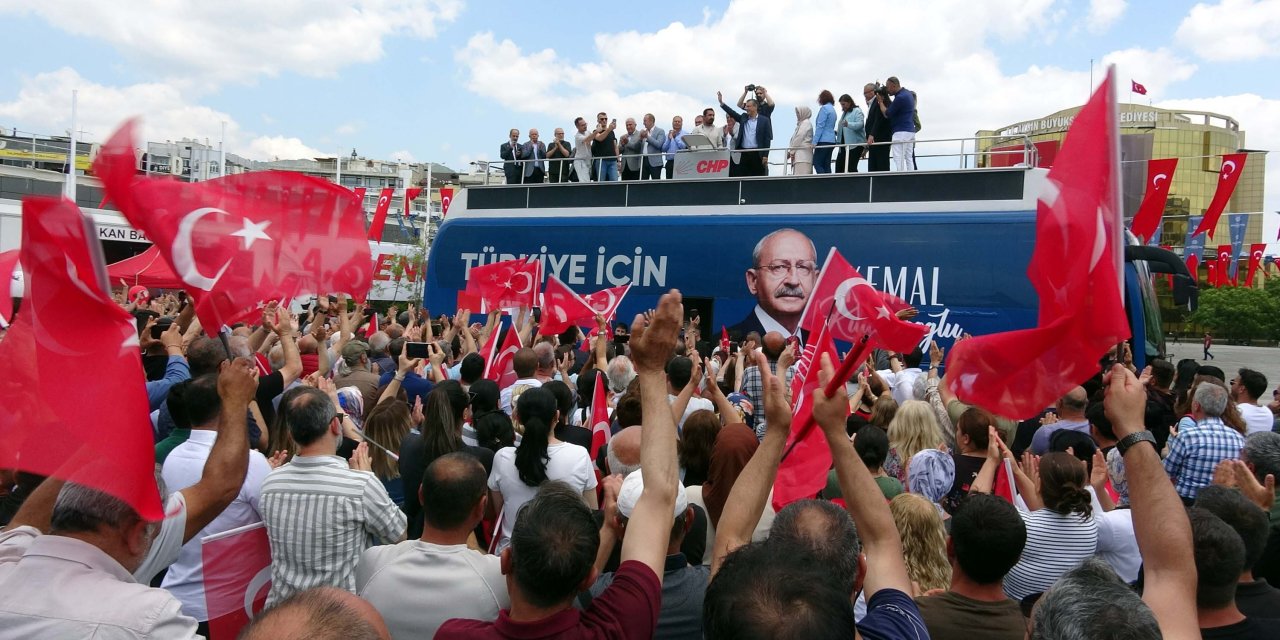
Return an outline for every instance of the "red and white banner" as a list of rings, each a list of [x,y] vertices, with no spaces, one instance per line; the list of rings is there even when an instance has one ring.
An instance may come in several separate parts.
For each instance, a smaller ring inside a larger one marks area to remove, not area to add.
[[[518,333],[514,326],[507,328],[504,335],[503,327],[499,325],[490,335],[482,350],[482,354],[486,359],[486,366],[483,376],[487,379],[495,381],[501,389],[511,386],[518,378],[514,371],[514,355],[522,347]],[[503,336],[502,342],[497,341]]]
[[[611,440],[611,419],[604,382],[604,375],[598,371],[596,375],[591,407],[592,411],[592,420],[591,424],[592,436],[590,451],[591,460],[596,460],[599,449]]]
[[[1199,226],[1191,235],[1198,235],[1207,231],[1208,237],[1212,240],[1218,222],[1232,195],[1246,164],[1248,153],[1224,154],[1220,170],[1218,184],[1213,198]]]
[[[1266,243],[1255,243],[1251,245],[1249,262],[1245,282],[1245,287],[1252,287],[1255,276],[1262,264],[1266,247]]]
[[[467,278],[465,292],[478,296],[493,308],[525,307],[533,307],[537,305],[541,275],[540,262],[521,259],[513,259],[470,268]]]
[[[374,216],[369,226],[368,233],[368,239],[376,242],[380,242],[394,191],[392,188],[384,188],[381,191],[377,205],[375,209]]]
[[[865,335],[877,346],[908,354],[919,345],[928,331],[925,325],[904,321],[896,317],[896,312],[910,305],[891,295],[876,289],[833,247],[829,253],[802,315],[800,326],[811,333],[817,332],[822,325],[829,326],[832,338],[850,342],[860,342]]]
[[[441,208],[442,218],[446,216],[454,195],[454,189],[447,187],[439,190],[441,202]]]
[[[422,188],[406,188],[404,200],[404,212],[403,214],[406,219],[413,216],[411,208],[411,202],[419,196],[423,190]]]
[[[271,549],[265,526],[262,522],[201,538],[201,544],[205,596],[207,608],[210,640],[234,640],[249,620],[263,609],[271,586]]]
[[[1162,220],[1172,179],[1178,162],[1176,157],[1166,159],[1153,159],[1148,162],[1147,189],[1143,200],[1131,224],[1132,233],[1141,238],[1143,243],[1147,243],[1154,235]]]
[[[631,283],[620,286],[606,289],[582,296],[583,300],[597,313],[601,315],[609,322],[614,320],[619,306],[631,287]]]
[[[582,298],[555,276],[548,276],[542,296],[539,335],[556,335],[576,325],[592,321],[597,311]]]

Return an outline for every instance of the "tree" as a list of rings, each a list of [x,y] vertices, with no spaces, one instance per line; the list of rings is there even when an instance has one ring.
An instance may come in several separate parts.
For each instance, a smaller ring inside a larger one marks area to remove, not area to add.
[[[1269,292],[1265,290],[1242,287],[1201,289],[1198,308],[1188,320],[1206,328],[1219,336],[1230,340],[1271,339],[1280,338],[1280,292]]]

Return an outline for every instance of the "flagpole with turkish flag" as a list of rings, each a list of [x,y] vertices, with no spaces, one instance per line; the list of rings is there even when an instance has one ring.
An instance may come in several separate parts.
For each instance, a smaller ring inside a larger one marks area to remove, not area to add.
[[[541,317],[538,331],[539,335],[557,335],[573,326],[593,320],[598,312],[563,282],[554,276],[549,276],[542,294]]]
[[[819,374],[821,358],[826,355],[834,362],[839,358],[828,324],[821,324],[811,336],[797,363],[796,373],[791,382],[791,394],[793,405],[793,417],[788,442],[779,466],[772,493],[772,505],[776,512],[793,502],[813,497],[825,484],[832,461],[831,453],[822,430],[817,428],[813,414],[814,396],[821,389]]]
[[[479,297],[492,308],[503,308],[524,306],[531,307],[537,306],[541,269],[541,262],[522,259],[514,259],[473,267],[468,271],[465,293]]]
[[[5,362],[6,374],[0,380],[0,467],[69,480],[107,493],[127,503],[145,520],[155,522],[165,517],[154,475],[153,439],[136,326],[133,317],[111,299],[97,234],[93,223],[70,200],[30,197],[22,203],[23,220],[20,259],[26,275],[27,296],[0,346],[0,362]]]
[[[381,190],[373,218],[368,228],[368,239],[377,242],[381,242],[382,235],[384,231],[386,220],[394,192],[394,188],[385,188]]]
[[[129,121],[104,144],[92,167],[125,218],[155,244],[194,301],[196,313],[208,335],[216,335],[220,328],[256,316],[265,300],[287,301],[308,294],[346,293],[362,299],[371,285],[369,272],[372,261],[369,244],[358,213],[359,205],[351,191],[326,180],[291,172],[265,171],[245,173],[194,183],[140,176],[136,172],[133,139],[134,121]]]
[[[441,214],[442,219],[446,216],[454,195],[454,189],[451,187],[441,187],[439,191],[441,202]]]
[[[987,335],[957,342],[948,361],[947,383],[962,401],[982,407],[995,414],[1017,419],[1036,415],[1071,389],[1097,373],[1099,359],[1116,344],[1131,337],[1123,304],[1122,233],[1118,117],[1115,92],[1115,67],[1077,115],[1044,182],[1037,206],[1036,243],[1026,274],[1039,295],[1038,324],[1033,328]]]
[[[592,435],[590,450],[590,460],[596,460],[600,449],[611,440],[611,419],[604,382],[604,371],[596,371],[595,381],[591,405],[592,419],[591,425]]]
[[[1223,154],[1217,186],[1214,196],[1199,225],[1192,235],[1198,235],[1207,231],[1208,238],[1212,239],[1216,230],[1216,226],[1230,199],[1244,169],[1247,159],[1248,153]]]
[[[605,289],[581,296],[584,301],[597,313],[603,316],[607,321],[611,322],[615,319],[618,308],[629,291],[632,285],[628,284]]]
[[[1145,245],[1154,237],[1163,217],[1172,179],[1178,163],[1177,157],[1167,159],[1151,159],[1148,164],[1147,190],[1138,211],[1131,224],[1131,232],[1142,239]]]
[[[874,345],[907,354],[919,346],[929,329],[924,325],[905,321],[898,317],[898,312],[910,306],[893,295],[876,289],[833,247],[829,252],[802,314],[800,327],[812,334],[828,324],[833,339],[856,343],[869,334]]]
[[[265,525],[262,521],[201,538],[200,542],[204,589],[210,640],[234,640],[251,619],[265,608],[265,602],[271,586],[271,549]]]
[[[1217,281],[1214,286],[1225,286],[1230,284],[1229,266],[1231,257],[1231,247],[1228,243],[1227,245],[1219,245],[1217,253],[1217,260],[1216,271]]]

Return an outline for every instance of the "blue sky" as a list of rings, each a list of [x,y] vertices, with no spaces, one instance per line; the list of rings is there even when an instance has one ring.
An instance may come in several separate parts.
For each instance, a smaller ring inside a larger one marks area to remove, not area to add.
[[[463,170],[471,160],[495,157],[508,128],[571,129],[572,118],[604,109],[622,118],[653,112],[664,127],[676,113],[688,120],[721,89],[735,98],[748,81],[768,86],[780,105],[774,128],[784,143],[794,125],[793,106],[811,105],[820,89],[855,94],[863,82],[896,74],[919,95],[924,138],[960,137],[1079,104],[1088,96],[1090,63],[1116,62],[1122,84],[1131,78],[1145,84],[1154,105],[1217,111],[1240,119],[1252,148],[1280,149],[1280,87],[1274,70],[1280,51],[1280,0],[1218,0],[1204,3],[1066,0],[904,0],[873,12],[864,3],[756,0],[695,4],[653,0],[632,11],[597,2],[516,3],[457,0],[232,0],[198,5],[151,0],[104,2],[88,0],[1,0],[9,56],[0,75],[0,127],[55,134],[69,127],[70,89],[81,90],[81,126],[92,140],[103,140],[124,117],[141,115],[149,138],[218,138],[221,122],[228,122],[228,150],[261,160],[357,150],[364,156],[438,161]],[[1266,210],[1280,210],[1280,159],[1271,158]],[[1280,216],[1268,212],[1268,236],[1273,236]]]

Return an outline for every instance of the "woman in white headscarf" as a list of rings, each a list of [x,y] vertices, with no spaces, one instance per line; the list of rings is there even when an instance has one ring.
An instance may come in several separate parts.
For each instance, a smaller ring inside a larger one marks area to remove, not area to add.
[[[793,175],[804,175],[813,173],[813,128],[810,119],[812,115],[811,109],[806,106],[797,106],[795,109],[797,122],[795,131],[789,143],[788,158],[793,166]]]

